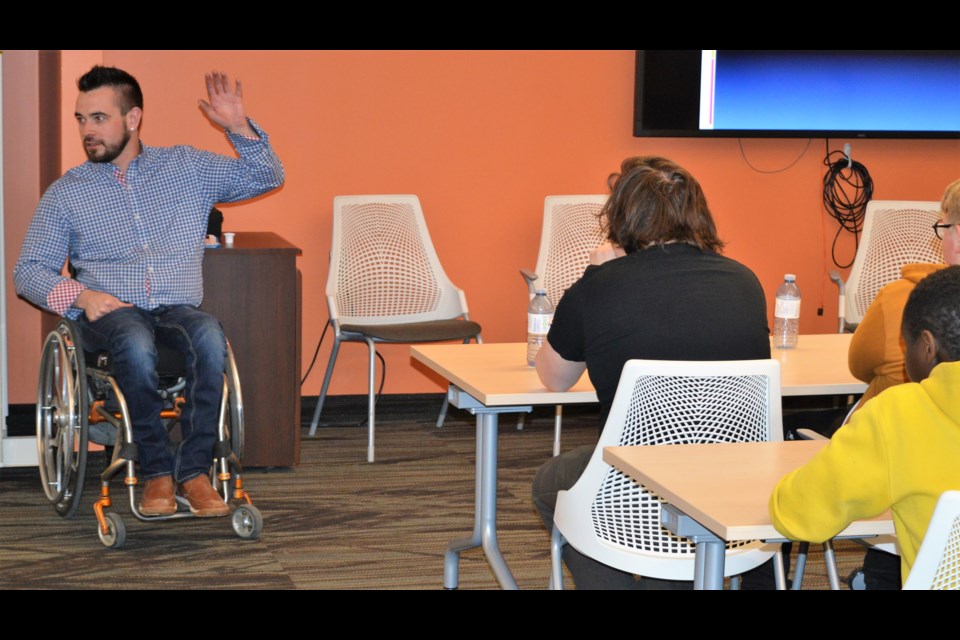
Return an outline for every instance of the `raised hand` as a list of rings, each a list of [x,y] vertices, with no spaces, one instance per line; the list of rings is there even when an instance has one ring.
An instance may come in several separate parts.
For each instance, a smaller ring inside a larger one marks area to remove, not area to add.
[[[216,125],[231,133],[253,137],[258,136],[249,125],[243,104],[242,97],[242,87],[239,80],[235,81],[235,86],[231,89],[229,80],[226,74],[214,71],[205,75],[206,84],[209,101],[198,99],[198,104],[208,118]]]

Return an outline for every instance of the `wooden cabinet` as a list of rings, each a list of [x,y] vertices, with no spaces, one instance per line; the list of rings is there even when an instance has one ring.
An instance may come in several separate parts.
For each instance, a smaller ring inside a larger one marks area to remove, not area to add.
[[[302,251],[273,232],[237,232],[233,246],[206,250],[203,263],[204,297],[201,308],[219,318],[234,351],[243,391],[245,426],[244,465],[248,467],[291,466],[299,464],[300,422],[301,331],[301,285],[295,259]]]

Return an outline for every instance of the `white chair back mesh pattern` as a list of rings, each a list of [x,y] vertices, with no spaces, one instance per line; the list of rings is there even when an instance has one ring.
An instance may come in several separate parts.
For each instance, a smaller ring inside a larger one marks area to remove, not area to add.
[[[535,285],[546,289],[549,300],[556,306],[567,289],[580,278],[589,263],[589,252],[605,240],[598,216],[607,196],[589,195],[585,196],[550,196],[545,199],[544,226],[536,270],[539,277]]]
[[[934,202],[870,201],[867,208],[862,239],[847,285],[846,301],[847,307],[845,316],[848,323],[858,324],[882,287],[900,277],[902,266],[912,263],[942,263],[941,242],[935,235],[931,227],[940,217],[940,203]]]
[[[428,232],[418,198],[413,195],[382,196],[337,196],[334,200],[334,232],[330,271],[327,284],[327,297],[331,310],[331,318],[346,324],[384,324],[452,319],[467,313],[466,303],[461,291],[451,283],[440,264]]]
[[[400,203],[373,203],[343,206],[343,220],[337,302],[342,316],[400,316],[429,312],[436,308],[440,295],[440,286],[431,269],[430,262],[418,229],[413,206]]]
[[[759,375],[696,377],[698,376],[642,375],[636,379],[626,419],[618,444],[623,446],[765,441],[770,439],[770,382],[767,376]],[[611,466],[591,507],[591,512],[597,536],[608,543],[625,547],[675,555],[695,555],[695,545],[687,539],[674,536],[660,524],[661,499]],[[729,543],[726,548],[734,548],[748,543]]]
[[[904,585],[905,590],[960,590],[960,491],[945,491],[939,498],[922,543],[910,573]]]
[[[938,590],[960,590],[960,514],[953,519],[942,558],[939,564],[932,583],[931,589]]]

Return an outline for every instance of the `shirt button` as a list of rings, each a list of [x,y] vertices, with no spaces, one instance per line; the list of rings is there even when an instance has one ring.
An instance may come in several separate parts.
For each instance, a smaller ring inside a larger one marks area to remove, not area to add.
[[[152,267],[148,267],[147,271],[152,274],[153,272],[154,274],[154,268]]]
[[[148,243],[143,243],[142,247],[146,250],[149,246]]]
[[[139,214],[135,213],[133,216],[134,220],[139,220],[140,218]]]

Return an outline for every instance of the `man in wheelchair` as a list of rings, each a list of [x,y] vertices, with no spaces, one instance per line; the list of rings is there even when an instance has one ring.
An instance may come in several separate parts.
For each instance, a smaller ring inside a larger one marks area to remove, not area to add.
[[[75,114],[88,162],[74,168],[50,186],[39,203],[13,273],[18,294],[41,307],[78,322],[86,349],[110,351],[114,375],[127,402],[144,485],[140,508],[143,515],[171,515],[177,510],[175,495],[177,487],[196,516],[225,516],[230,510],[208,479],[216,439],[227,345],[219,321],[197,308],[202,298],[202,259],[208,216],[215,203],[245,200],[281,186],[285,171],[262,130],[246,116],[239,80],[231,87],[226,75],[214,72],[206,76],[208,99],[198,104],[211,123],[223,129],[239,157],[227,157],[186,146],[152,147],[141,144],[140,130],[143,114],[143,97],[137,80],[117,68],[96,66],[79,79]],[[182,443],[172,452],[160,414],[164,402],[158,393],[157,342],[181,351],[186,363],[185,403],[181,417]],[[67,259],[77,273],[73,279],[61,274]]]

